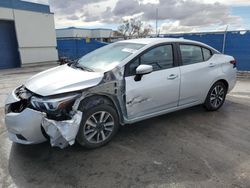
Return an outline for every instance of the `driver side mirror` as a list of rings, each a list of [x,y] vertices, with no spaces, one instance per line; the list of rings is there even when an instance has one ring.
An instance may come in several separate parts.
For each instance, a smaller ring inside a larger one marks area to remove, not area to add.
[[[136,81],[140,81],[143,75],[151,73],[153,71],[153,67],[151,65],[147,65],[141,64],[143,65],[139,65],[136,69],[136,75],[134,79]]]

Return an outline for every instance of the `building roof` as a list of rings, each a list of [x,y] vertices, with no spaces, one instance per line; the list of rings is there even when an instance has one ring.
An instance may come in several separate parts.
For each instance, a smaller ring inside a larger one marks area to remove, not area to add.
[[[38,3],[27,2],[19,0],[0,0],[0,7],[15,9],[22,10],[32,11],[36,12],[47,13],[51,13],[49,5],[37,4]]]
[[[66,27],[68,28],[64,28],[56,29],[57,30],[69,30],[73,29],[78,30],[107,30],[112,31],[112,29],[104,28],[85,28],[71,27]]]

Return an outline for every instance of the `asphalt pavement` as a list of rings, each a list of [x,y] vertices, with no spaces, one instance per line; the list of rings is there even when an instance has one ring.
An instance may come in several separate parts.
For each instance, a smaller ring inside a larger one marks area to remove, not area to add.
[[[165,115],[122,127],[115,138],[107,145],[101,148],[93,150],[84,149],[77,144],[62,150],[58,148],[52,148],[48,142],[37,145],[21,145],[12,143],[8,138],[4,123],[4,100],[9,92],[29,77],[36,73],[53,66],[28,67],[16,70],[8,70],[0,71],[0,187],[22,187],[27,188],[42,187],[100,187],[104,188],[119,187],[167,187],[188,187],[192,188],[197,187],[250,187],[250,79],[239,79],[235,88],[228,96],[223,107],[218,112],[206,112],[202,106],[198,106]]]

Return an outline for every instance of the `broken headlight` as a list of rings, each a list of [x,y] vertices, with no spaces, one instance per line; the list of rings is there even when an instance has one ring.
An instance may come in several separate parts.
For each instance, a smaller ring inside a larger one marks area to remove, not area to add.
[[[41,111],[54,111],[61,110],[65,109],[77,99],[80,95],[81,94],[71,94],[69,95],[57,97],[43,98],[37,97],[35,96],[31,97],[31,103],[34,108]]]

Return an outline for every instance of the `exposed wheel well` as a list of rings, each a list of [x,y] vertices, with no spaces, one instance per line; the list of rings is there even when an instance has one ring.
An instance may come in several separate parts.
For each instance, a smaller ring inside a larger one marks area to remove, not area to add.
[[[227,92],[228,90],[229,85],[227,81],[223,79],[221,79],[217,81],[214,83],[221,82],[226,86]]]
[[[88,110],[88,109],[101,104],[107,104],[113,107],[116,111],[118,115],[120,122],[121,123],[122,118],[120,112],[118,108],[119,108],[115,102],[109,97],[105,95],[94,94],[96,95],[92,95],[85,98],[81,101],[79,106],[78,109],[82,111],[87,110]]]

